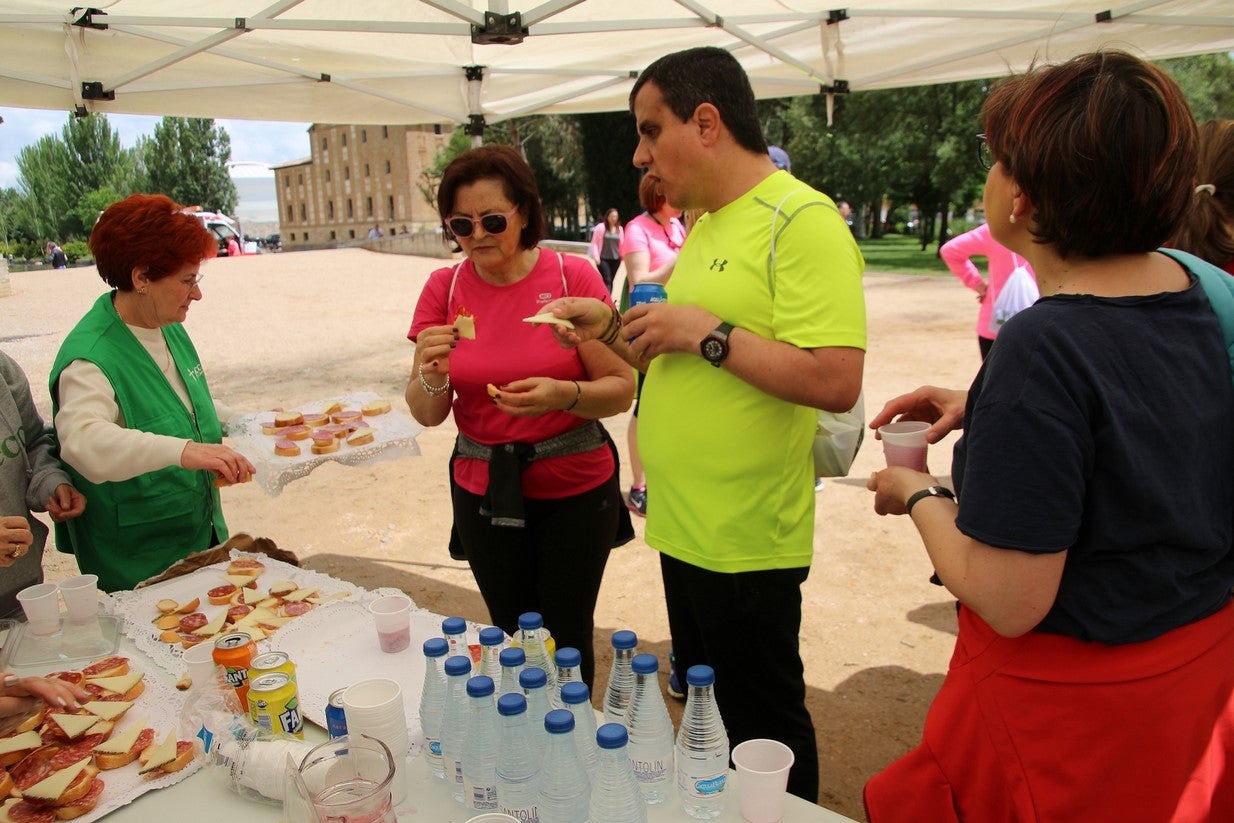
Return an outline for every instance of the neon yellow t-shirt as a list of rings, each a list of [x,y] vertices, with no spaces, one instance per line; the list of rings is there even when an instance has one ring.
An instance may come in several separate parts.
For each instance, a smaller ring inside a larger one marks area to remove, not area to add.
[[[646,536],[648,544],[674,558],[715,572],[735,572],[809,566],[813,550],[814,496],[812,446],[817,411],[769,396],[694,354],[671,354],[655,357],[649,369],[640,406],[639,442],[650,490]],[[669,304],[695,304],[748,331],[803,348],[867,346],[861,275],[865,264],[848,228],[830,199],[780,170],[720,210],[704,215],[691,231],[677,261],[668,289]],[[773,214],[777,233],[775,265],[770,257]]]

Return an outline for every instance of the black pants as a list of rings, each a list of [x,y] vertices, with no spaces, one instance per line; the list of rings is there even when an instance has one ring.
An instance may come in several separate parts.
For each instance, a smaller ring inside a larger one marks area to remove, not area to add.
[[[616,274],[621,262],[620,258],[600,258],[599,271],[609,293],[611,294]]]
[[[590,689],[593,683],[595,662],[593,646],[594,613],[603,574],[618,525],[620,492],[617,474],[593,490],[571,497],[551,500],[525,499],[525,528],[495,526],[478,512],[483,498],[454,485],[452,492],[455,528],[494,625],[513,636],[518,629],[518,615],[530,611],[540,612],[558,647],[576,647],[582,655],[580,674]]]
[[[716,672],[715,697],[732,746],[749,739],[772,738],[788,745],[796,755],[788,780],[788,792],[812,802],[817,802],[819,765],[814,726],[805,704],[804,669],[798,645],[801,616],[801,585],[808,577],[809,567],[736,573],[711,572],[661,554],[661,569],[678,680],[684,687],[689,666],[709,664]]]

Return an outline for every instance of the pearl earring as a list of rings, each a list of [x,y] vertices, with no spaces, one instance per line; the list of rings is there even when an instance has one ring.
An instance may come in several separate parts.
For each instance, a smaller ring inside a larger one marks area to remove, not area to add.
[[[1014,213],[1011,213],[1009,217],[1009,222],[1013,224],[1016,223],[1016,218]]]

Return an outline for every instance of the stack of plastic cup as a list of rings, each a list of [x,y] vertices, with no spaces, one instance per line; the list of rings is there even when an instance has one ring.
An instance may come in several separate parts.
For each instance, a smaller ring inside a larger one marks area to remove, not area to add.
[[[390,787],[395,806],[402,803],[406,797],[406,756],[409,745],[409,740],[402,689],[399,683],[391,679],[378,678],[358,682],[344,689],[342,699],[349,735],[364,734],[380,739],[391,751],[395,764],[395,776]]]

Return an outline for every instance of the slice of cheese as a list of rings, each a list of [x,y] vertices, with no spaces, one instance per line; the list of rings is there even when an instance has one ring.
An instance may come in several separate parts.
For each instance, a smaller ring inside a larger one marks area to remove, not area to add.
[[[223,609],[209,622],[194,633],[204,637],[210,637],[219,633],[222,629],[225,623],[227,616],[227,610]]]
[[[235,622],[237,626],[244,625],[252,625],[270,618],[276,617],[275,612],[264,607],[258,606]]]
[[[282,601],[277,597],[269,597],[256,604],[257,608],[273,609],[282,604]]]
[[[305,600],[314,595],[317,591],[317,587],[304,587],[296,590],[282,597],[285,602],[300,602]]]
[[[268,617],[264,617],[257,621],[258,624],[269,628],[278,628],[284,625],[293,618],[272,615]]]
[[[114,720],[128,710],[134,703],[130,701],[92,701],[84,704],[83,707],[92,714],[97,716],[106,720]]]
[[[87,757],[71,766],[56,772],[52,775],[27,789],[23,793],[24,797],[38,800],[53,801],[60,797],[86,766],[90,764],[91,758]]]
[[[86,679],[88,683],[92,683],[110,692],[121,694],[126,693],[145,677],[143,672],[130,672],[124,675]]]
[[[124,754],[130,750],[146,726],[146,722],[144,718],[123,731],[104,741],[95,747],[94,751],[103,753]]]
[[[290,580],[283,580],[272,584],[269,589],[269,595],[275,597],[282,597],[298,589],[298,584]]]
[[[74,739],[80,736],[92,727],[98,722],[98,717],[91,715],[71,715],[54,713],[49,716],[63,730],[70,740]]]
[[[36,731],[28,731],[17,735],[0,739],[0,755],[36,748],[43,745],[41,737]]]
[[[348,597],[349,593],[344,591],[340,591],[325,595],[318,595],[308,598],[309,602],[320,605],[344,599]]]
[[[238,587],[242,588],[252,583],[256,575],[225,574],[224,577],[228,583],[230,583]]]
[[[138,774],[144,774],[174,760],[176,753],[176,737],[174,731],[169,731],[161,743],[151,749],[147,749],[143,754],[146,758],[145,762]]]

